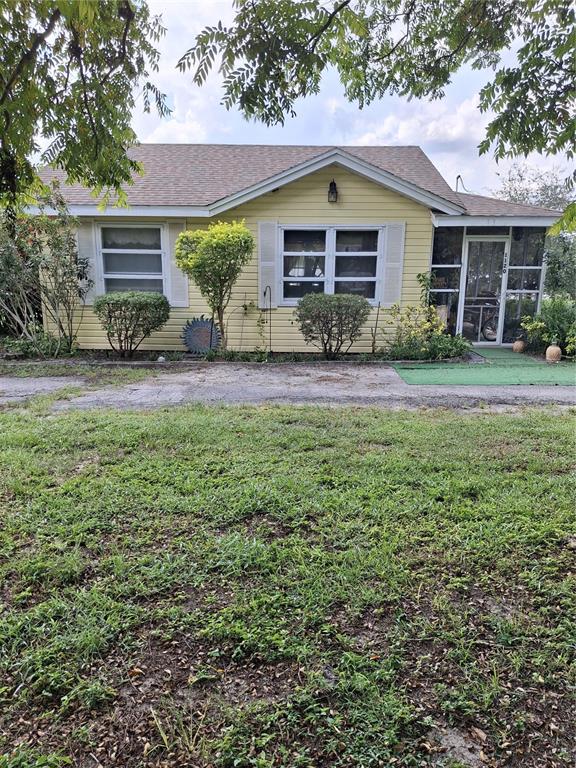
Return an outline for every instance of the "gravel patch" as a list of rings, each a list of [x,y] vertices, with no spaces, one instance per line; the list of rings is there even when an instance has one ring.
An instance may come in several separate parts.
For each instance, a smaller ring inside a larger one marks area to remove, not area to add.
[[[63,377],[0,377],[0,405],[7,405],[24,401],[36,395],[51,394],[65,388],[82,386],[84,383],[83,379],[79,378],[65,376]]]
[[[103,387],[55,404],[54,410],[85,409],[104,407],[123,410],[156,408],[191,403],[222,404],[314,404],[336,406],[376,406],[391,409],[416,409],[424,407],[443,407],[455,409],[471,409],[484,408],[506,410],[524,406],[552,404],[567,407],[576,404],[576,388],[565,386],[463,386],[407,385],[393,369],[385,366],[333,365],[216,364],[206,363],[182,373],[163,375],[120,387]],[[74,383],[67,379],[66,385]]]

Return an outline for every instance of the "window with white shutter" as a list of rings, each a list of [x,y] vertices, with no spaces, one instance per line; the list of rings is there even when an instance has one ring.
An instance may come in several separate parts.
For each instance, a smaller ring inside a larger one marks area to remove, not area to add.
[[[349,294],[364,296],[374,305],[381,303],[388,305],[400,300],[403,265],[404,235],[404,223],[393,223],[380,226],[281,226],[278,241],[278,256],[277,261],[279,304],[287,306],[295,306],[301,297],[308,293]]]
[[[104,224],[99,226],[98,246],[101,258],[104,293],[122,291],[149,291],[168,294],[164,271],[165,252],[163,226],[155,224],[130,224],[112,225]]]

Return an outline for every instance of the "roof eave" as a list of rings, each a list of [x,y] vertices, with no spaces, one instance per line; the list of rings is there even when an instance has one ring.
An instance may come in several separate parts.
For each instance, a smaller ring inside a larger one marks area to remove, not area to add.
[[[152,206],[137,205],[129,207],[117,207],[113,206],[104,208],[96,204],[74,204],[67,207],[71,216],[78,217],[108,217],[130,218],[138,217],[147,218],[151,217],[170,218],[202,218],[211,216],[209,206],[164,206],[160,205]],[[41,210],[36,206],[30,206],[25,210],[32,215],[39,214]],[[45,208],[42,212],[50,215],[57,212],[53,209]]]

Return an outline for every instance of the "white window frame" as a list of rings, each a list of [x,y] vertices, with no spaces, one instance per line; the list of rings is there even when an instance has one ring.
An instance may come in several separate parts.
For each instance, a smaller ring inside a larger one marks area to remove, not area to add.
[[[170,276],[168,238],[167,225],[163,222],[98,222],[97,227],[97,251],[103,292],[106,293],[106,279],[143,280],[162,280],[162,294],[170,298]],[[159,229],[161,247],[160,252],[162,269],[162,273],[121,273],[117,272],[109,273],[105,272],[104,254],[109,253],[116,253],[120,252],[131,254],[159,252],[155,249],[130,249],[104,248],[102,239],[103,229],[115,229],[113,228]]]
[[[385,235],[386,225],[370,224],[339,225],[315,224],[287,224],[278,226],[277,261],[277,279],[278,306],[296,307],[300,298],[284,298],[284,283],[291,280],[295,282],[324,282],[324,294],[335,294],[335,282],[375,282],[375,294],[374,299],[367,299],[372,306],[377,306],[381,299],[382,292],[385,246]],[[321,252],[284,252],[284,232],[293,230],[304,231],[326,231],[325,251]],[[311,277],[294,278],[284,277],[284,255],[289,256],[325,256],[324,278]],[[336,252],[336,231],[376,231],[378,235],[376,252]],[[376,273],[374,277],[335,277],[336,256],[373,256],[376,255]]]

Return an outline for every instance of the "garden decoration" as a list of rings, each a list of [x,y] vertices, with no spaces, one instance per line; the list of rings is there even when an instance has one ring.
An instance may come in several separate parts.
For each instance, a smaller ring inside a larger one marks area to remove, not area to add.
[[[524,339],[520,338],[514,341],[512,347],[512,351],[518,353],[522,353],[525,351],[526,347],[526,343]]]
[[[551,344],[547,347],[546,352],[546,363],[556,363],[560,362],[562,354],[561,348],[554,339]]]
[[[181,338],[189,352],[193,354],[204,354],[218,347],[221,342],[221,335],[219,327],[210,318],[202,316],[194,318],[187,321],[183,329]]]

